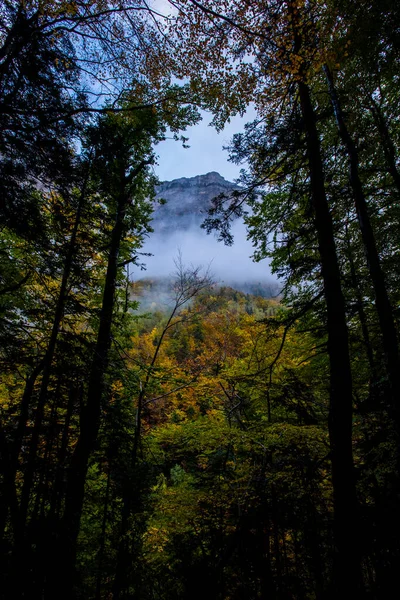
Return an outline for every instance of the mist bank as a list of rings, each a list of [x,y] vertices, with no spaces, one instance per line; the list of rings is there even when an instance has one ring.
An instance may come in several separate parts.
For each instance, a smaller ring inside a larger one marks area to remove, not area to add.
[[[143,247],[143,252],[153,254],[142,259],[146,266],[146,271],[136,271],[134,278],[148,277],[153,278],[174,276],[174,260],[180,252],[184,265],[201,266],[210,270],[215,281],[220,284],[235,287],[233,283],[242,285],[259,282],[264,284],[269,283],[276,288],[278,284],[276,278],[272,276],[267,260],[256,263],[252,259],[253,247],[247,236],[245,225],[238,220],[232,227],[235,243],[231,246],[227,246],[217,240],[214,234],[209,235],[197,225],[184,230],[172,231],[170,235],[151,235]]]
[[[232,287],[241,291],[271,297],[279,293],[279,285],[276,278],[272,276],[267,259],[256,264],[252,259],[254,249],[251,242],[247,238],[247,230],[241,219],[237,219],[232,226],[234,242],[232,246],[227,246],[218,241],[215,234],[208,235],[201,226],[213,204],[213,198],[222,195],[228,197],[239,188],[236,184],[228,181],[214,170],[206,174],[188,178],[181,178],[160,183],[157,190],[157,198],[163,202],[155,206],[152,224],[154,231],[148,238],[142,250],[143,254],[148,254],[152,256],[142,256],[146,271],[135,270],[130,276],[133,281],[143,278],[156,279],[173,277],[175,269],[174,261],[179,254],[184,265],[208,269],[217,284]]]

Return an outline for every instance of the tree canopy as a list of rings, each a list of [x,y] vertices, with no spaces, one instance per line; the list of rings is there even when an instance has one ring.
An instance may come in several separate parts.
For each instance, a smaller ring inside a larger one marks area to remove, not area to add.
[[[182,599],[282,599],[389,598],[396,588],[399,557],[400,431],[399,286],[399,7],[393,2],[341,0],[175,0],[167,2],[96,0],[74,1],[4,0],[0,1],[0,458],[2,493],[0,503],[1,584],[9,598]],[[283,291],[278,299],[266,299],[214,284],[211,275],[177,257],[177,277],[170,282],[171,307],[146,314],[132,295],[129,265],[141,266],[143,241],[152,234],[151,220],[155,202],[157,145],[170,135],[185,142],[182,131],[199,121],[198,107],[210,110],[217,130],[252,104],[257,115],[228,144],[229,159],[243,168],[234,193],[216,198],[203,226],[229,244],[234,243],[230,227],[236,218],[244,219],[257,261],[267,257]]]

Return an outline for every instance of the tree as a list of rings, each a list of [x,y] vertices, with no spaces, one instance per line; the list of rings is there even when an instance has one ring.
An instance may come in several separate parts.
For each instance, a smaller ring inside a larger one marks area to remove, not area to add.
[[[146,505],[153,504],[144,539],[144,552],[140,559],[147,575],[140,589],[141,598],[155,594],[167,598],[173,593],[178,597],[202,597],[206,592],[218,598],[264,594],[271,596],[313,594],[318,574],[314,574],[320,556],[319,577],[326,568],[324,548],[327,532],[320,519],[317,496],[324,493],[323,475],[328,469],[323,430],[317,426],[299,426],[294,412],[287,413],[282,399],[289,383],[286,368],[292,368],[305,386],[311,371],[315,374],[315,362],[312,367],[302,360],[308,356],[310,340],[289,334],[280,353],[282,328],[272,318],[266,318],[270,302],[247,298],[243,294],[222,288],[199,296],[189,314],[201,309],[196,323],[192,320],[166,340],[167,356],[176,362],[176,368],[195,369],[195,365],[205,366],[193,384],[170,395],[161,414],[144,429],[144,457],[149,471],[154,463],[162,469]],[[265,375],[276,356],[274,382],[271,388],[273,421],[269,423],[265,392]],[[306,508],[302,501],[309,497],[308,484],[313,490],[314,503]],[[245,305],[253,300],[257,315],[249,315]],[[182,341],[188,337],[185,364],[181,355]],[[295,463],[299,478],[294,482],[291,466]],[[320,384],[313,380],[315,390],[320,385],[323,397],[323,375]],[[294,561],[302,566],[301,575],[295,570]],[[314,543],[308,533],[309,529],[315,532]],[[312,529],[311,520],[317,518]]]
[[[129,468],[130,476],[135,484],[139,449],[141,436],[143,414],[145,410],[152,411],[148,404],[155,402],[154,398],[148,398],[148,391],[151,382],[155,375],[156,365],[165,336],[180,323],[188,321],[188,317],[181,317],[180,313],[183,307],[193,300],[200,291],[210,287],[213,282],[208,270],[202,273],[202,267],[185,267],[183,263],[181,253],[175,261],[176,271],[171,287],[172,297],[172,307],[167,320],[158,336],[154,350],[148,364],[144,366],[144,376],[139,375],[139,390],[136,407],[133,441]],[[133,557],[128,542],[128,526],[134,507],[138,505],[138,490],[132,490],[132,483],[128,480],[124,487],[124,493],[120,532],[120,541],[118,549],[115,577],[113,585],[113,595],[117,600],[126,593],[128,586],[131,562]],[[183,389],[186,385],[181,385],[179,389]]]
[[[144,108],[162,103],[166,98],[186,100],[186,94],[181,89],[168,87],[170,80],[166,57],[162,48],[156,14],[145,1],[104,2],[96,0],[81,2],[22,1],[12,2],[4,0],[0,3],[0,141],[2,193],[1,217],[25,235],[32,235],[40,229],[40,210],[34,203],[35,195],[30,193],[37,185],[48,186],[63,176],[63,169],[85,121],[93,115],[109,110],[117,112]],[[140,102],[134,107],[135,89],[132,80],[141,80],[139,88],[152,79],[154,83],[151,94],[147,84],[147,96],[144,106]],[[129,106],[120,101],[128,97],[132,98]]]
[[[238,83],[231,90],[239,94],[243,103],[254,101],[260,116],[260,121],[266,123],[267,136],[275,133],[268,131],[268,123],[273,123],[274,110],[286,116],[297,109],[301,116],[301,128],[304,139],[310,200],[317,237],[320,268],[326,307],[327,345],[330,364],[330,433],[334,492],[336,557],[334,582],[338,590],[352,589],[355,594],[360,584],[359,553],[357,549],[356,496],[352,449],[352,382],[346,312],[331,212],[325,188],[324,168],[320,136],[317,126],[317,114],[313,105],[309,80],[313,77],[321,52],[309,30],[309,23],[321,17],[316,3],[272,2],[254,5],[230,2],[226,11],[223,3],[216,2],[211,5],[189,0],[184,2],[178,20],[184,30],[188,31],[184,43],[196,47],[195,34],[205,46],[206,66],[198,71],[193,84],[205,73],[210,85],[210,105],[222,119],[239,108],[237,102],[230,106],[230,97],[219,95],[216,91],[230,82],[234,72],[238,77]],[[256,164],[252,188],[275,181],[276,171],[265,170],[261,157],[251,147],[247,154]],[[190,74],[179,64],[180,73]],[[253,63],[247,61],[247,56],[253,56]],[[203,22],[199,21],[199,13],[204,15]],[[355,528],[347,528],[350,521]],[[223,33],[217,36],[216,29]]]
[[[69,469],[61,537],[58,547],[66,557],[62,566],[66,597],[69,596],[73,580],[72,576],[76,555],[76,545],[83,503],[84,487],[90,456],[94,449],[99,430],[104,392],[104,378],[108,367],[118,270],[128,261],[136,260],[132,253],[141,243],[149,228],[154,180],[148,168],[154,161],[153,144],[163,138],[167,119],[172,127],[182,126],[196,118],[196,113],[183,109],[172,116],[150,110],[133,115],[109,115],[100,119],[98,125],[89,132],[89,138],[95,149],[92,174],[111,216],[115,215],[107,243],[107,267],[95,349],[91,364],[85,403],[80,419],[80,431]]]

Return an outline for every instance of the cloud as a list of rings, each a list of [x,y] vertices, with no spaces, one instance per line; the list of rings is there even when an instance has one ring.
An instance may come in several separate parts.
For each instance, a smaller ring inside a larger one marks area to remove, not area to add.
[[[165,16],[177,14],[177,8],[167,0],[149,0],[148,4],[151,9]]]
[[[174,272],[174,259],[181,250],[183,262],[188,265],[207,267],[211,263],[210,269],[218,282],[225,282],[228,286],[230,282],[247,282],[254,281],[265,282],[273,280],[268,264],[266,260],[256,263],[252,261],[251,257],[253,250],[251,242],[247,238],[247,233],[244,223],[238,220],[233,226],[234,246],[225,246],[222,242],[218,242],[214,235],[208,235],[199,227],[192,227],[184,231],[180,230],[168,235],[154,235],[150,237],[143,248],[143,252],[151,252],[154,256],[142,258],[148,268],[143,272],[138,271],[133,274],[134,280],[143,277],[167,277]]]

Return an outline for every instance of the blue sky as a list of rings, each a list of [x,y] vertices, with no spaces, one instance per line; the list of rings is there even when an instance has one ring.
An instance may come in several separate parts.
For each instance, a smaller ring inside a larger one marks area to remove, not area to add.
[[[244,225],[240,219],[233,225],[234,245],[229,248],[217,240],[213,234],[208,236],[203,229],[193,227],[186,231],[178,231],[166,240],[151,235],[144,247],[144,252],[150,252],[153,256],[146,258],[147,271],[139,276],[157,276],[170,274],[174,269],[174,259],[180,250],[185,264],[209,265],[217,282],[230,281],[242,282],[255,281],[274,281],[266,260],[254,264],[250,258],[254,250],[251,241],[247,240],[247,233]],[[154,169],[160,180],[166,181],[183,177],[192,177],[216,170],[226,179],[232,181],[237,178],[241,167],[228,162],[228,152],[222,149],[230,140],[234,133],[242,131],[245,123],[255,117],[254,111],[250,109],[244,118],[234,117],[219,135],[209,124],[212,116],[203,112],[203,120],[184,133],[189,139],[190,149],[184,149],[180,143],[173,140],[167,140],[156,147],[159,157],[159,165]]]
[[[180,143],[173,140],[168,140],[158,145],[159,163],[155,170],[157,175],[161,181],[165,181],[183,177],[191,177],[207,173],[211,171],[217,171],[227,180],[232,181],[237,178],[241,167],[228,162],[228,152],[221,149],[229,143],[234,133],[242,131],[245,123],[255,118],[255,111],[250,107],[243,119],[239,116],[233,117],[221,133],[217,133],[215,129],[209,126],[212,116],[202,110],[203,119],[200,123],[190,128],[183,134],[189,138],[190,149],[184,149]],[[169,0],[149,0],[150,6],[162,15],[176,14],[176,10]]]
[[[174,268],[173,260],[181,250],[185,264],[201,264],[205,266],[210,264],[217,281],[274,281],[266,260],[254,264],[250,258],[254,250],[251,243],[247,238],[247,233],[242,221],[238,220],[234,225],[235,244],[231,247],[227,247],[217,241],[214,235],[207,236],[204,230],[197,228],[171,235],[167,242],[156,237],[150,237],[144,248],[144,252],[151,252],[153,256],[145,259],[148,271],[144,274],[136,274],[133,276],[156,276],[170,274]],[[256,111],[250,106],[244,117],[237,116],[232,118],[222,132],[218,133],[210,124],[212,117],[209,113],[202,112],[203,120],[187,130],[184,135],[189,138],[188,149],[183,148],[181,143],[169,139],[157,145],[156,150],[159,157],[155,172],[162,182],[184,177],[192,177],[214,171],[219,172],[225,179],[232,181],[237,178],[242,167],[228,161],[228,152],[223,150],[229,143],[234,134],[243,131],[245,122],[254,120]],[[152,5],[164,14],[172,11],[168,0],[152,0]]]
[[[196,125],[189,128],[184,134],[189,139],[188,144],[191,148],[185,149],[182,144],[173,140],[167,140],[159,144],[156,149],[159,159],[155,171],[161,181],[170,180],[182,177],[191,177],[207,173],[211,171],[217,171],[227,180],[232,181],[237,178],[241,167],[228,162],[228,152],[223,149],[230,141],[234,133],[242,131],[245,123],[255,117],[251,108],[243,118],[237,116],[232,118],[221,133],[217,133],[215,129],[209,125],[211,119],[211,115],[203,111],[203,120]]]

